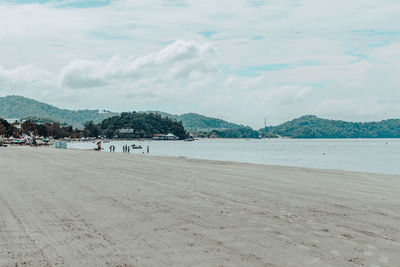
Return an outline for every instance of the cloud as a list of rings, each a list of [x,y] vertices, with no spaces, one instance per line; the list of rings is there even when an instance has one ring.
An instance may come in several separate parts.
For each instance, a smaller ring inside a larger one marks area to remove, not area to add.
[[[100,69],[96,63],[84,60],[75,60],[69,64],[62,70],[61,75],[60,85],[71,88],[89,88],[101,86],[106,85],[106,83],[99,73]]]
[[[5,93],[20,93],[26,91],[30,88],[39,88],[37,87],[47,88],[51,83],[50,73],[46,71],[42,70],[33,64],[29,64],[31,65],[22,66],[7,70],[0,66],[0,92]]]
[[[125,81],[134,84],[140,84],[145,79],[149,79],[155,82],[172,82],[189,81],[192,79],[201,79],[206,75],[217,71],[216,65],[214,61],[215,53],[213,49],[207,44],[200,44],[190,41],[177,41],[172,44],[157,52],[137,58],[124,58],[120,56],[115,56],[104,62],[94,61],[76,60],[70,63],[61,71],[60,80],[60,85],[71,88],[84,88],[99,87],[111,84],[117,84]]]
[[[380,114],[384,113],[386,109],[384,104],[381,99],[374,97],[370,97],[366,97],[358,98],[350,98],[342,99],[332,98],[326,99],[319,104],[318,103],[317,109],[318,113],[330,115],[342,116],[346,114],[351,113],[356,115],[362,117],[374,116],[376,114]]]

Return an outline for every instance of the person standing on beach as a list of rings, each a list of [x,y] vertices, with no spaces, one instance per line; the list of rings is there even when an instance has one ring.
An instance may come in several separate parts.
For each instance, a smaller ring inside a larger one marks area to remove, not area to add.
[[[147,153],[149,153],[149,146],[147,144]]]
[[[130,146],[127,146],[127,152],[130,153]]]

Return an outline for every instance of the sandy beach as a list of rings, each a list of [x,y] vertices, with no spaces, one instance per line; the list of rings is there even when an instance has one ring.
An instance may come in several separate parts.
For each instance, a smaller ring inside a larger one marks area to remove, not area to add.
[[[57,150],[50,148],[9,147],[0,149],[0,266],[400,266],[400,176],[396,176],[338,171],[269,166],[211,161],[73,150]]]

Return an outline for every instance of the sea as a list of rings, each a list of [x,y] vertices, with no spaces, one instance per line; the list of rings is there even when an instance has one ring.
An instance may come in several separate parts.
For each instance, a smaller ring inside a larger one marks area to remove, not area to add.
[[[400,175],[400,139],[200,139],[192,142],[178,141],[157,141],[147,140],[143,141],[135,140],[112,141],[102,144],[104,153],[109,153],[109,146],[114,145],[117,152],[122,153],[122,145],[141,145],[144,149],[132,150],[129,153],[138,154],[147,154],[146,148],[149,146],[150,155],[177,157],[252,163],[268,165],[289,166],[352,171]],[[88,142],[70,142],[67,149],[92,149],[96,147],[96,143]]]

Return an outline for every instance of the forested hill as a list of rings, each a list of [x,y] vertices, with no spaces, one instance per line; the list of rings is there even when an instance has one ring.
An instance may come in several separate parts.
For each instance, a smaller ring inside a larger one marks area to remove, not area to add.
[[[385,120],[378,122],[349,122],[337,120],[331,120],[319,118],[311,115],[307,115],[284,123],[278,126],[268,127],[259,130],[258,132],[261,137],[280,137],[301,138],[400,138],[400,119],[395,119]],[[52,121],[77,127],[81,127],[87,122],[92,121],[95,125],[108,118],[118,115],[118,113],[108,112],[101,112],[97,110],[72,110],[62,109],[34,100],[20,96],[9,96],[5,97],[0,97],[0,117],[10,119],[32,118]],[[258,133],[250,128],[220,119],[209,117],[194,113],[188,113],[181,115],[177,115],[156,111],[138,112],[141,113],[158,113],[164,118],[169,118],[176,122],[182,122],[183,127],[190,132],[201,132],[200,136],[209,136],[229,138],[255,138]],[[1,130],[6,131],[3,124]],[[149,119],[152,117],[145,117]]]
[[[146,113],[155,113],[159,114],[163,117],[173,119],[177,121],[181,121],[184,127],[191,132],[206,131],[216,130],[221,131],[231,129],[238,129],[245,128],[245,126],[229,122],[221,119],[209,117],[194,113],[188,113],[180,115],[175,115],[163,112],[157,111],[146,111]]]
[[[94,125],[100,131],[90,135],[92,136],[96,136],[100,134],[104,135],[110,138],[116,136],[125,137],[120,133],[120,129],[127,128],[132,129],[134,132],[124,136],[134,138],[152,138],[153,134],[165,134],[172,133],[181,139],[185,139],[189,136],[180,122],[162,117],[160,114],[151,114],[131,112],[124,112],[117,116],[111,117],[102,121],[98,126]],[[88,123],[85,128],[90,128]]]
[[[0,117],[5,118],[19,119],[24,118],[45,119],[74,126],[75,127],[82,127],[86,122],[91,121],[98,123],[107,118],[117,115],[119,113],[109,112],[100,112],[97,110],[77,110],[77,111],[58,108],[35,100],[20,96],[8,96],[4,97],[0,97]],[[217,130],[221,131],[229,129],[234,129],[245,128],[244,126],[232,123],[221,119],[208,117],[194,113],[189,113],[181,115],[175,115],[158,111],[148,111],[142,113],[159,113],[162,117],[172,119],[182,123],[185,128],[186,129],[193,132],[198,131],[206,131]]]
[[[349,122],[337,120],[331,120],[319,118],[311,115],[307,115],[284,123],[278,126],[264,128],[259,131],[261,135],[265,137],[277,135],[282,137],[301,138],[400,138],[400,119],[395,119],[385,120],[378,122]]]
[[[115,115],[118,113],[106,112],[100,112],[97,110],[77,110],[77,111],[58,108],[41,102],[20,96],[7,96],[5,97],[0,97],[0,117],[17,119],[24,118],[33,118],[48,119],[54,121],[71,125],[75,127],[82,127],[85,122],[90,121],[97,123],[105,119]]]

